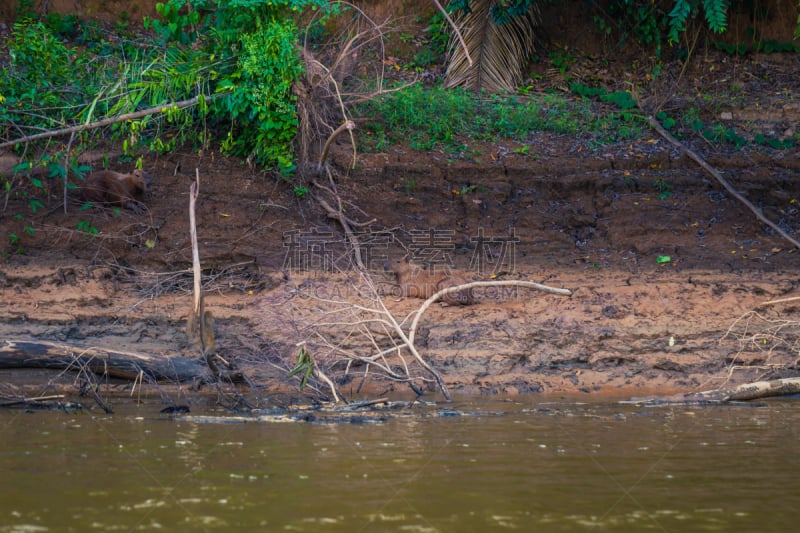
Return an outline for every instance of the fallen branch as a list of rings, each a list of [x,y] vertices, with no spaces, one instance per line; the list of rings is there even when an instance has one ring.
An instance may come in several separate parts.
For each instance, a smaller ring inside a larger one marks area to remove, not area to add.
[[[175,108],[180,109],[193,106],[198,103],[199,99],[203,96],[208,102],[218,96],[217,93],[212,95],[199,95],[190,99],[168,104],[104,119],[98,121],[56,130],[52,130],[20,138],[0,144],[0,149],[23,143],[69,134],[72,134],[83,131],[103,127],[128,120],[132,120],[146,116],[164,112],[166,110]]]
[[[663,128],[659,122],[652,116],[647,116],[648,123],[654,129],[665,139],[685,153],[694,160],[704,169],[716,179],[726,190],[743,204],[760,220],[771,228],[782,237],[794,245],[796,248],[800,249],[800,243],[784,231],[777,225],[771,221],[747,199],[740,193],[713,167],[708,163],[698,154],[679,141]]]
[[[692,403],[704,403],[719,404],[740,401],[746,401],[764,398],[796,394],[800,393],[800,378],[796,377],[767,381],[761,381],[743,384],[738,386],[691,393],[680,394],[664,398],[640,398],[622,402],[640,405],[650,405]]]
[[[40,404],[44,402],[58,400],[62,400],[66,397],[60,394],[58,395],[53,395],[21,398],[19,399],[7,401],[0,403],[0,407],[10,407],[19,405],[23,405]]]
[[[779,299],[771,300],[758,304],[757,307],[786,303],[794,302],[800,300],[800,296],[795,296],[789,297]]]
[[[156,381],[175,382],[185,382],[208,377],[206,364],[200,360],[187,358],[176,358],[159,355],[126,352],[95,347],[84,347],[45,341],[6,340],[0,342],[0,368],[10,369],[19,368],[42,368],[63,370],[78,367],[86,367],[95,374],[130,380],[140,379],[140,373]]]

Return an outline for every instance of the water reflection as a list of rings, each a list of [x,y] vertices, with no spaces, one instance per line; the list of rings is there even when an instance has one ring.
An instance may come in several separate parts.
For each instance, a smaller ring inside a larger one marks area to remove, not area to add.
[[[142,408],[113,415],[0,412],[0,469],[3,473],[0,531],[43,530],[127,530],[146,529],[192,530],[231,529],[309,531],[582,531],[588,529],[623,531],[752,530],[793,531],[800,497],[793,487],[800,470],[797,435],[800,410],[794,402],[771,402],[769,407],[651,408],[611,405],[490,403],[486,401],[460,406],[471,411],[502,412],[500,416],[394,418],[381,425],[262,423],[212,424],[162,417]]]

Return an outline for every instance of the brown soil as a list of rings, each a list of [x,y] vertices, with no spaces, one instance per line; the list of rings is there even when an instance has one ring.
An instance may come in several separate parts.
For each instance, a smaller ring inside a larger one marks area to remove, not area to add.
[[[687,391],[797,372],[797,348],[793,340],[800,311],[796,303],[755,308],[770,299],[799,295],[796,250],[768,229],[694,163],[657,136],[596,148],[587,140],[537,133],[531,137],[528,154],[514,153],[519,143],[470,144],[470,154],[418,153],[400,145],[384,153],[359,154],[357,170],[347,171],[353,152],[343,135],[334,153],[338,192],[351,219],[374,222],[361,230],[361,238],[392,235],[368,248],[373,277],[389,310],[401,320],[421,304],[418,298],[394,298],[391,280],[382,273],[383,260],[401,257],[421,236],[414,231],[435,229],[451,245],[452,266],[462,276],[487,279],[492,269],[475,269],[476,237],[507,237],[512,227],[517,241],[501,278],[530,280],[575,290],[571,298],[523,290],[496,292],[478,289],[476,306],[434,306],[424,314],[416,339],[421,354],[456,392],[520,393],[565,391],[641,393]],[[377,325],[348,328],[341,323],[358,317],[333,300],[368,303],[352,270],[342,230],[309,195],[297,197],[286,182],[215,154],[174,153],[164,157],[147,156],[145,166],[156,184],[146,198],[147,212],[142,216],[125,209],[80,211],[74,198],[65,215],[57,188],[44,201],[47,207],[32,215],[23,197],[12,197],[0,218],[0,233],[20,235],[20,243],[6,247],[0,270],[0,338],[38,338],[193,358],[183,327],[191,304],[191,255],[187,211],[189,186],[197,167],[202,177],[197,226],[209,308],[216,314],[220,354],[236,361],[254,381],[268,388],[283,385],[302,340],[347,394],[355,394],[366,373],[364,364],[347,365],[329,346],[368,356],[374,351],[366,331],[384,348],[388,342]],[[798,61],[796,56],[750,56],[736,59],[710,53],[695,60],[677,88],[676,102],[719,92],[719,84],[735,79],[741,91],[732,121],[751,130],[781,132],[798,128]],[[692,147],[706,156],[754,204],[796,238],[800,229],[800,160],[797,149],[773,150],[750,148],[734,151],[707,143],[687,132]],[[315,239],[321,247],[303,257],[320,263],[304,270],[288,252]],[[373,365],[365,381],[366,390],[407,389],[383,378]],[[729,109],[711,101],[700,112],[713,117]],[[92,237],[75,229],[82,223],[99,231]]]

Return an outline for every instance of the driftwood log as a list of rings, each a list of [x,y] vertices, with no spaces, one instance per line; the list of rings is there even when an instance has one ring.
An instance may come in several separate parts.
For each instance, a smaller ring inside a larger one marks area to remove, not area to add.
[[[684,404],[721,404],[735,402],[747,401],[772,397],[800,394],[800,378],[794,377],[765,381],[751,382],[736,386],[705,391],[680,394],[667,397],[658,397],[636,398],[621,403],[641,405]]]
[[[210,378],[209,370],[205,362],[201,359],[162,356],[113,350],[95,347],[82,347],[46,341],[12,340],[0,341],[0,369],[39,368],[65,370],[73,370],[87,369],[96,374],[116,378],[134,380],[145,377],[155,381],[170,382],[185,382]]]

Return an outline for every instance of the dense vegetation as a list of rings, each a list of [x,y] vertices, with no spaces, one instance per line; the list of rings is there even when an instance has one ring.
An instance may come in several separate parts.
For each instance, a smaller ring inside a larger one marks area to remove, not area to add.
[[[31,0],[22,0],[10,35],[3,44],[5,67],[0,75],[0,133],[4,140],[155,108],[158,112],[115,123],[99,131],[83,131],[66,143],[18,144],[15,148],[25,161],[17,170],[44,165],[53,177],[80,176],[86,170],[75,163],[77,151],[110,138],[121,143],[125,157],[131,160],[146,149],[165,153],[187,143],[197,149],[211,146],[290,176],[295,168],[295,142],[298,125],[294,85],[304,68],[298,46],[299,35],[325,35],[327,21],[349,9],[346,5],[318,0],[170,0],[158,6],[159,18],[143,20],[144,34],[133,29],[143,27],[123,14],[113,29],[55,13],[42,17],[33,11]],[[356,112],[370,116],[367,144],[375,149],[404,137],[420,150],[439,145],[458,149],[464,137],[487,139],[498,136],[523,141],[530,131],[542,129],[567,133],[583,132],[595,135],[600,142],[636,135],[640,126],[630,104],[630,96],[623,93],[600,94],[581,84],[571,85],[572,95],[528,95],[524,86],[513,95],[485,95],[416,86],[363,104]],[[666,43],[679,45],[684,32],[699,19],[713,32],[725,31],[727,12],[740,6],[723,0],[682,0],[663,2],[612,0],[596,15],[594,31],[617,35],[621,43],[631,38],[648,45],[657,58]],[[446,57],[443,36],[450,29],[442,16],[433,17],[427,43],[404,68],[423,70]],[[490,15],[501,24],[531,9],[535,0],[519,0],[491,3]],[[601,98],[613,104],[608,115],[596,116],[582,100]],[[467,11],[488,0],[453,0],[449,5],[450,12]],[[462,121],[465,108],[476,120]],[[12,181],[2,176],[8,195]],[[657,75],[660,61],[655,61],[653,75]]]

